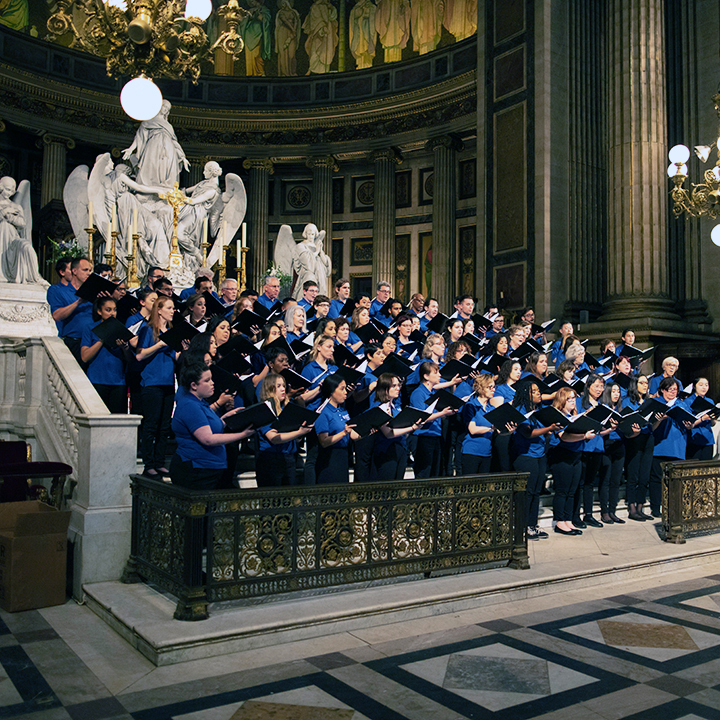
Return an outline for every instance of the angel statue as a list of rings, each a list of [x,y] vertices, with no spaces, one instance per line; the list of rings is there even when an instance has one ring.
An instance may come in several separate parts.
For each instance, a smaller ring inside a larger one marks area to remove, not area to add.
[[[293,277],[292,295],[299,300],[302,296],[304,282],[311,280],[317,283],[321,293],[327,293],[328,282],[332,269],[331,259],[323,250],[323,241],[327,232],[318,230],[315,224],[309,222],[304,229],[301,240],[296,243],[293,236],[292,229],[289,225],[282,225],[278,233],[274,255],[275,264],[287,274]]]
[[[28,180],[21,181],[18,189],[13,178],[6,176],[0,179],[0,281],[18,283],[34,283],[47,286],[48,284],[40,275],[38,269],[38,258],[31,241],[32,219],[30,201],[30,184]]]
[[[87,234],[84,229],[88,216],[89,203],[93,202],[93,223],[106,243],[110,243],[110,226],[113,207],[116,207],[118,235],[116,245],[117,274],[122,275],[127,269],[126,258],[129,252],[133,218],[137,219],[136,226],[139,237],[137,263],[139,276],[147,266],[167,266],[170,249],[169,237],[172,231],[172,210],[156,196],[155,189],[138,183],[128,176],[129,166],[122,163],[114,166],[109,152],[98,156],[91,172],[87,165],[76,167],[66,182],[63,193],[64,203],[79,245],[87,247]]]

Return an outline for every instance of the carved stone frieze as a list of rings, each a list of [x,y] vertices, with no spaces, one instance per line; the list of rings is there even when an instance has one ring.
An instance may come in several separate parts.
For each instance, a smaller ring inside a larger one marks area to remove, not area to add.
[[[46,304],[38,306],[28,306],[20,304],[10,304],[0,303],[0,319],[10,322],[19,323],[27,323],[39,320],[46,320],[51,318],[49,305]]]

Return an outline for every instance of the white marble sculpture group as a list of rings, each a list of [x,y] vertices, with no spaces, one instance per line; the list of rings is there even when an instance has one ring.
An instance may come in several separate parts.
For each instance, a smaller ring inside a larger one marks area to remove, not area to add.
[[[115,247],[116,275],[127,275],[127,257],[133,250],[132,237],[137,234],[137,276],[144,277],[149,266],[168,268],[174,228],[173,209],[164,196],[176,187],[182,169],[190,166],[168,118],[171,104],[165,100],[157,116],[140,124],[132,143],[123,153],[123,162],[114,165],[110,153],[99,154],[91,170],[86,164],[75,168],[67,179],[63,192],[64,204],[79,246],[88,248],[88,227],[94,226],[109,248],[112,232],[117,231]],[[177,242],[183,263],[170,269],[170,276],[177,287],[192,286],[196,272],[204,262],[211,268],[220,260],[222,244],[229,245],[243,221],[247,205],[245,189],[239,175],[225,174],[225,191],[220,188],[221,166],[210,160],[204,167],[204,179],[188,189],[177,217]],[[31,241],[30,183],[25,179],[17,186],[12,178],[0,178],[0,282],[46,284],[38,272],[38,260]],[[297,244],[289,225],[281,225],[275,248],[275,263],[294,279],[294,296],[300,297],[306,280],[315,280],[324,293],[332,270],[330,258],[323,251],[324,232],[311,223],[306,226]],[[205,260],[202,249],[204,241],[210,249]]]

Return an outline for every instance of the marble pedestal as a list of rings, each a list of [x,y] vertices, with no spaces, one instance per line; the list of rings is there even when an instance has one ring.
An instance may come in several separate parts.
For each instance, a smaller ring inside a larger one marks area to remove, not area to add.
[[[21,284],[2,282],[0,286],[0,337],[16,338],[47,337],[56,337],[58,333],[46,300],[46,287],[34,284]]]

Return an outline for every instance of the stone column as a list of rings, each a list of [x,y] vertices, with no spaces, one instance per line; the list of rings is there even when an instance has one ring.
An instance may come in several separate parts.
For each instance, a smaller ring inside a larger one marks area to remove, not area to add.
[[[664,0],[610,0],[608,5],[607,60],[608,154],[607,176],[608,188],[608,290],[601,321],[646,318],[677,319],[669,293],[667,257],[667,163]]]
[[[455,292],[456,276],[456,230],[455,226],[456,204],[456,152],[462,148],[460,141],[452,136],[441,136],[430,140],[426,146],[433,151],[434,158],[432,244],[432,254],[433,258],[431,294],[438,299],[441,312],[448,312],[452,305]]]
[[[75,148],[75,140],[46,133],[42,136],[43,150],[42,185],[41,192],[41,207],[44,207],[53,200],[62,200],[63,194],[63,189],[66,179],[66,150]]]
[[[373,289],[378,281],[390,282],[392,288],[395,274],[395,167],[402,161],[393,147],[382,150],[375,151],[372,156],[375,164],[375,174],[373,216],[373,261],[372,275]]]
[[[190,167],[188,174],[188,187],[192,187],[204,179],[203,172],[205,164],[211,158],[205,157],[187,157]]]
[[[250,251],[248,255],[252,258],[247,270],[248,286],[262,293],[262,278],[269,264],[268,251],[269,178],[273,171],[273,164],[269,159],[261,158],[249,158],[243,161],[243,167],[250,171],[250,178],[248,195],[250,202],[246,216],[249,228],[248,240]]]

